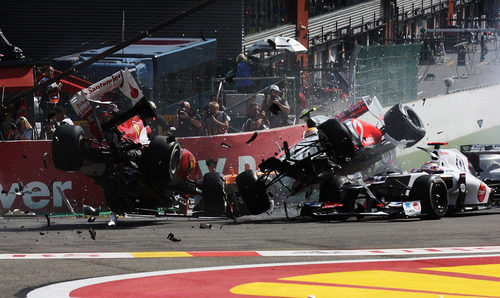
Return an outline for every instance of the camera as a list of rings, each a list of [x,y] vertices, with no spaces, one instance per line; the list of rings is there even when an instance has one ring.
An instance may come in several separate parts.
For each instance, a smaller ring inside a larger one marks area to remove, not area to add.
[[[186,109],[183,107],[179,109],[177,113],[178,113],[179,117],[180,116],[184,113],[186,113]]]
[[[11,122],[10,125],[10,129],[12,130],[16,130],[17,128],[16,124]]]
[[[208,109],[206,114],[207,116],[207,118],[211,118],[213,115],[213,113],[209,110],[211,109]]]

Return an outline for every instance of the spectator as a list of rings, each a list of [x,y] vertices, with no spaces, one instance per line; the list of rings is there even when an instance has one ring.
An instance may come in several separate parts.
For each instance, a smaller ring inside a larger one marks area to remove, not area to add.
[[[209,107],[209,111],[207,115],[207,130],[209,135],[214,135],[226,133],[229,127],[229,118],[225,112],[219,110],[219,104],[216,102],[210,102]]]
[[[243,123],[242,132],[260,130],[264,129],[268,129],[270,126],[269,120],[266,116],[266,115],[265,111],[261,111],[258,103],[254,102],[249,105],[248,112],[248,117],[244,124]]]
[[[271,128],[279,127],[288,125],[288,115],[290,112],[290,108],[288,103],[286,99],[280,97],[280,88],[276,85],[270,85],[270,93],[265,98],[263,105],[262,110],[264,110],[268,116],[270,123]]]
[[[197,136],[201,134],[202,123],[201,122],[201,118],[199,114],[191,109],[190,103],[186,101],[183,101],[177,110],[175,125],[176,130],[175,132],[175,136],[180,137],[193,136]]]
[[[485,32],[483,32],[481,36],[480,45],[481,51],[480,60],[481,62],[484,61],[485,56],[488,52],[487,45],[486,47],[487,33]]]
[[[63,107],[61,106],[56,106],[54,110],[54,114],[53,118],[57,123],[59,125],[74,125],[73,121],[66,115]]]
[[[50,134],[49,136],[48,133],[51,129],[50,118],[54,114],[54,110],[60,99],[60,91],[62,87],[62,83],[55,83],[50,84],[43,89],[40,94],[41,99],[39,105],[43,112],[42,115],[42,136],[45,136],[45,138],[50,138]],[[49,65],[41,67],[41,78],[38,84],[40,84],[54,77],[54,68]]]
[[[237,70],[235,76],[237,78],[246,78],[251,77],[251,72],[248,63],[248,61],[247,57],[243,54],[239,54],[237,58],[236,57],[237,66]],[[250,93],[253,91],[252,88],[253,84],[252,80],[246,79],[242,79],[244,80],[237,80],[237,85],[238,93]]]
[[[46,134],[48,138],[52,138],[54,135],[56,128],[61,125],[74,125],[73,121],[67,116],[66,115],[63,107],[61,106],[56,106],[53,110],[53,114],[49,116],[48,122],[45,126],[46,132]]]
[[[11,131],[9,131],[9,139],[20,140],[32,140],[34,137],[34,132],[32,127],[26,117],[22,116],[16,120],[15,127],[11,127]]]

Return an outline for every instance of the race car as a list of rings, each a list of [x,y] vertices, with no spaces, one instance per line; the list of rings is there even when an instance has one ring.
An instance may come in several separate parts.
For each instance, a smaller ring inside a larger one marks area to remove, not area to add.
[[[195,167],[195,158],[189,150],[181,148],[175,138],[170,136],[160,136],[150,137],[144,120],[157,117],[154,105],[144,97],[132,76],[125,70],[114,74],[77,93],[70,101],[76,113],[81,117],[88,120],[92,136],[87,136],[81,126],[73,125],[61,125],[56,129],[52,143],[52,160],[57,169],[65,171],[80,171],[92,180],[103,189],[107,205],[110,210],[118,214],[131,213],[146,213],[162,208],[168,208],[178,201],[179,195],[199,193],[201,186],[188,178],[189,174]],[[109,120],[102,122],[96,119],[91,103],[96,102],[103,105],[95,98],[116,87],[131,100],[133,107],[127,111],[115,114]],[[205,182],[213,192],[222,192],[223,185],[215,178]]]
[[[427,144],[434,147],[432,151],[425,148],[418,147],[430,154],[430,160],[423,164],[420,170],[439,175],[446,184],[449,196],[449,203],[448,214],[452,214],[456,212],[477,210],[490,208],[494,201],[494,192],[492,188],[488,186],[486,182],[482,180],[471,166],[475,161],[470,163],[467,155],[456,149],[451,148],[447,149],[440,148],[448,143],[441,142],[432,142]],[[483,166],[487,166],[488,162],[483,162]],[[462,151],[466,151],[464,147]],[[483,177],[487,177],[485,173]],[[477,168],[480,169],[479,164]]]
[[[412,146],[425,136],[425,130],[419,117],[410,107],[400,104],[395,105],[384,114],[382,109],[376,97],[367,96],[333,119],[329,119],[324,116],[311,116],[311,111],[307,111],[303,116],[307,117],[308,130],[304,133],[304,139],[291,148],[285,140],[281,153],[265,160],[259,165],[260,173],[250,170],[240,173],[236,178],[236,182],[239,193],[250,213],[256,215],[266,211],[271,207],[267,189],[278,182],[289,188],[290,194],[294,194],[314,185],[319,185],[320,191],[320,201],[325,201],[332,193],[327,186],[334,185],[332,179],[352,174],[364,169],[381,159],[383,155],[392,150],[398,146],[402,148]],[[384,125],[379,128],[357,118],[367,110],[371,113]],[[286,185],[282,181],[285,177],[291,178],[292,182],[290,186]],[[339,183],[335,189],[339,190]]]
[[[358,217],[367,216],[410,217],[421,217],[431,219],[438,219],[445,215],[452,215],[458,212],[489,209],[496,201],[493,190],[476,175],[474,168],[470,166],[466,155],[455,149],[440,149],[448,143],[432,142],[427,145],[434,146],[433,150],[421,147],[417,147],[430,154],[430,160],[423,163],[421,167],[413,170],[408,174],[393,173],[371,177],[365,180],[344,178],[340,180],[330,179],[330,184],[324,184],[320,191],[334,193],[333,198],[326,200],[320,198],[320,202],[305,202],[300,214],[320,218],[340,218],[354,215]],[[483,173],[483,180],[494,182],[490,178],[498,167],[493,160],[494,151],[491,146],[466,145],[461,147],[462,152],[466,152],[467,156],[477,156],[474,162],[479,167],[480,153],[485,153],[485,149],[490,150],[490,156],[485,155],[481,165],[490,172]]]
[[[470,171],[492,188],[494,192],[492,199],[492,204],[497,206],[500,202],[500,144],[491,144],[487,145],[483,144],[474,144],[472,145],[464,145],[460,146],[460,152],[468,158],[469,162]]]

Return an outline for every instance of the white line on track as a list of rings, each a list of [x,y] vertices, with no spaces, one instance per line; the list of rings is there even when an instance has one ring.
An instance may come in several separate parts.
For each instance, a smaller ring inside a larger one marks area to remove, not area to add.
[[[164,258],[187,257],[198,257],[196,253],[203,253],[204,257],[218,257],[216,256],[232,257],[231,253],[238,257],[241,252],[255,253],[255,256],[268,257],[316,256],[378,256],[385,255],[389,256],[400,255],[418,255],[449,254],[486,253],[500,253],[500,246],[484,246],[480,247],[452,247],[430,248],[413,248],[391,249],[350,250],[284,250],[262,251],[237,251],[233,252],[215,251],[187,251],[179,256],[179,252],[135,252],[89,253],[37,253],[25,254],[21,253],[13,254],[0,254],[0,259],[6,260],[45,259],[105,259],[112,258],[116,259],[137,258],[134,254],[140,254],[142,258]]]

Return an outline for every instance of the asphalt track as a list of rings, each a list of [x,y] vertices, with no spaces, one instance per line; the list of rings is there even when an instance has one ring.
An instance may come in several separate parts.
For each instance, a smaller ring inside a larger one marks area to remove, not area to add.
[[[371,219],[323,222],[313,222],[303,219],[278,216],[243,217],[236,223],[229,219],[201,218],[120,219],[118,228],[107,228],[107,218],[99,218],[91,224],[84,218],[52,218],[49,227],[45,218],[0,218],[0,270],[1,276],[0,297],[9,297],[52,297],[309,297],[437,297],[444,294],[453,297],[500,297],[500,245],[498,228],[500,224],[500,210],[492,209],[474,215],[468,214],[431,221],[415,219],[403,220]],[[178,241],[167,239],[171,232]],[[212,224],[211,229],[201,228],[204,224]],[[94,241],[90,231],[96,232]],[[89,278],[105,278],[82,281]]]

